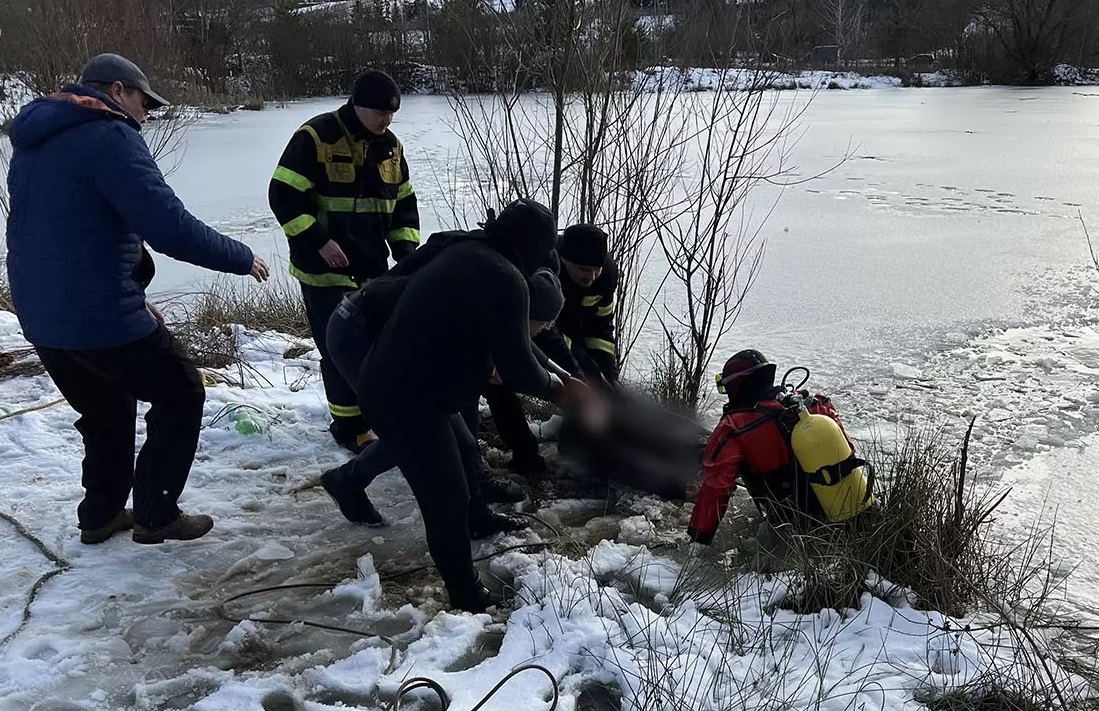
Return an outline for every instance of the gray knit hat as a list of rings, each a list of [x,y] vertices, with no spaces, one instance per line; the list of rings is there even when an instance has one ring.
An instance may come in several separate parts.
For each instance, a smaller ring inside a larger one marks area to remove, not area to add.
[[[535,321],[552,322],[559,316],[564,304],[564,298],[558,277],[550,270],[543,268],[535,271],[531,278],[529,312],[529,319]]]

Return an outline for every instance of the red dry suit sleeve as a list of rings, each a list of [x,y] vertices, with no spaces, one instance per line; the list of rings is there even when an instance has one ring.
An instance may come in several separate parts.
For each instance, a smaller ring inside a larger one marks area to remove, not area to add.
[[[725,513],[731,496],[736,487],[736,479],[739,472],[742,456],[739,446],[734,438],[726,438],[735,428],[728,418],[723,418],[709,439],[703,458],[701,487],[694,505],[688,529],[688,534],[692,542],[710,544]]]

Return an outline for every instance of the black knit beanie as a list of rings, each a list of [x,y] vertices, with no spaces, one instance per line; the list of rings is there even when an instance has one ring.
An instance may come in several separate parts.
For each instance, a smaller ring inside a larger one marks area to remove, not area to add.
[[[557,238],[556,219],[548,208],[534,200],[522,199],[512,202],[496,216],[492,216],[483,226],[490,244],[511,261],[528,278],[536,270],[549,264]]]
[[[578,224],[568,227],[564,232],[558,250],[559,255],[563,259],[582,266],[593,267],[603,267],[606,262],[608,251],[608,238],[606,233],[595,225],[587,224]]]
[[[399,111],[401,100],[401,95],[399,87],[389,74],[379,70],[369,70],[362,74],[356,81],[350,102],[355,106],[383,111]]]
[[[557,276],[548,269],[543,268],[535,271],[530,280],[530,290],[529,319],[535,321],[552,322],[559,316],[564,304],[564,298],[560,282]]]

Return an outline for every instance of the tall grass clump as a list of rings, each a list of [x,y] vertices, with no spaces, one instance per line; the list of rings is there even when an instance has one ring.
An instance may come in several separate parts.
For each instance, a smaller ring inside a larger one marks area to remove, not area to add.
[[[221,368],[238,363],[240,354],[237,332],[232,326],[240,326],[253,331],[273,331],[301,338],[311,338],[311,332],[300,292],[295,284],[286,280],[273,279],[261,286],[223,278],[217,278],[202,292],[179,295],[168,300],[164,308],[173,332],[200,367]]]

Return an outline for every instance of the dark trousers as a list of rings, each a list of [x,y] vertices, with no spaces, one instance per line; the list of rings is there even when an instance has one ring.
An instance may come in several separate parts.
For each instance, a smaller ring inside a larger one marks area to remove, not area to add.
[[[301,288],[305,307],[311,330],[321,358],[321,374],[331,415],[337,427],[346,428],[347,434],[360,434],[364,428],[361,423],[359,407],[354,388],[333,363],[327,341],[327,330],[330,319],[345,295],[355,290],[348,287],[317,287],[302,283]]]
[[[326,336],[331,361],[347,382],[358,384],[360,369],[378,335],[362,319],[354,302],[344,302],[333,314],[328,325]],[[343,481],[365,489],[379,475],[397,466],[399,462],[380,437],[370,444],[360,453],[338,468],[338,476]],[[471,494],[471,508],[481,506],[479,481],[483,473],[483,465],[477,443],[464,421],[452,422],[464,474],[467,480],[467,488]]]
[[[539,455],[538,442],[530,430],[522,402],[517,394],[505,385],[488,384],[483,393],[489,406],[498,433],[517,461],[531,461]]]
[[[472,562],[470,530],[470,517],[486,507],[480,497],[477,477],[463,464],[462,449],[476,449],[476,444],[462,418],[455,414],[411,409],[404,406],[372,408],[364,402],[380,440],[392,455],[416,498],[424,523],[428,548],[448,591],[467,591],[477,582],[477,575]]]
[[[148,528],[158,528],[173,521],[179,514],[177,502],[186,483],[198,443],[205,392],[199,372],[169,332],[161,325],[153,335],[125,346],[96,350],[65,350],[35,347],[42,363],[71,407],[80,415],[75,425],[83,438],[85,453],[82,466],[85,495],[77,510],[80,529],[95,529],[103,526],[124,508],[132,488],[135,523]],[[136,405],[138,400],[152,404],[146,418],[147,436],[134,464]]]

